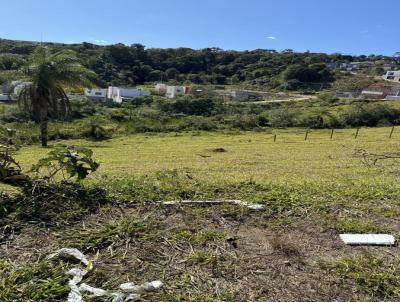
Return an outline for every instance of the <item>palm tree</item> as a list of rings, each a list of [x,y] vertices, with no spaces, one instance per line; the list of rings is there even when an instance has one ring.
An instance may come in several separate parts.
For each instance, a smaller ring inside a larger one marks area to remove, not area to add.
[[[41,143],[43,147],[47,147],[48,135],[48,121],[51,119],[62,119],[67,118],[70,112],[70,102],[65,92],[65,88],[70,87],[78,87],[82,85],[89,84],[95,77],[94,72],[90,71],[81,65],[74,51],[70,50],[65,50],[54,53],[47,47],[42,46],[38,46],[30,57],[27,64],[22,70],[30,82],[25,83],[18,95],[18,101],[20,110],[29,115],[32,120],[40,125],[41,139]]]

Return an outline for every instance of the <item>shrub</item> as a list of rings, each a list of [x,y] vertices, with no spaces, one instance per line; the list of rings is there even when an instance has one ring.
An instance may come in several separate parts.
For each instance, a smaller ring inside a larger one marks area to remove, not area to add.
[[[55,181],[57,174],[61,174],[66,180],[67,176],[70,179],[75,177],[78,180],[83,180],[91,173],[96,171],[99,166],[97,162],[92,159],[93,152],[90,149],[81,147],[58,147],[51,151],[46,157],[39,160],[38,163],[32,166],[31,171],[36,173],[40,178],[40,180]],[[42,169],[47,169],[47,175],[43,176],[39,174],[44,170]]]
[[[373,127],[384,121],[385,123],[389,123],[393,125],[399,124],[400,118],[400,111],[392,108],[386,105],[380,104],[359,104],[353,107],[352,107],[342,114],[341,118],[344,124],[350,126],[355,127],[364,126]]]
[[[295,122],[295,119],[298,113],[293,110],[290,110],[286,108],[281,108],[283,109],[278,109],[271,112],[268,117],[272,127],[278,127],[276,128],[283,127],[290,127],[294,126]]]
[[[176,100],[168,102],[161,104],[161,110],[172,113],[182,113],[188,115],[192,115],[209,116],[215,113],[218,109],[218,105],[216,101],[211,98],[198,98],[184,97]]]
[[[237,128],[244,130],[253,129],[253,128],[257,128],[261,125],[259,125],[260,120],[259,116],[255,115],[237,115],[232,122],[234,127]]]
[[[112,138],[111,131],[101,125],[106,123],[106,121],[105,120],[99,117],[95,117],[90,120],[86,130],[83,131],[83,133],[84,137],[89,138],[95,140],[104,140]]]

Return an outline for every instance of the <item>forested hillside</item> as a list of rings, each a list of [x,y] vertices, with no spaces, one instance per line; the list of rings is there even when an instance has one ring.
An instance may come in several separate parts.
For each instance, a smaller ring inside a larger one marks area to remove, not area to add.
[[[249,51],[242,51],[224,50],[217,48],[209,48],[197,50],[188,48],[166,49],[147,48],[139,43],[128,46],[121,44],[102,46],[86,43],[72,45],[52,43],[43,43],[57,50],[68,49],[76,51],[85,66],[96,72],[99,76],[99,86],[122,85],[129,86],[148,82],[169,81],[188,82],[198,84],[215,84],[219,85],[245,83],[249,85],[269,88],[294,89],[317,86],[321,84],[329,84],[335,79],[335,75],[328,69],[326,64],[333,62],[372,61],[390,59],[386,57],[373,55],[356,57],[338,54],[310,53],[312,52],[298,53],[288,50],[278,52],[274,50],[260,49]],[[5,81],[6,76],[21,67],[28,56],[39,43],[35,42],[12,41],[0,39],[0,81]]]

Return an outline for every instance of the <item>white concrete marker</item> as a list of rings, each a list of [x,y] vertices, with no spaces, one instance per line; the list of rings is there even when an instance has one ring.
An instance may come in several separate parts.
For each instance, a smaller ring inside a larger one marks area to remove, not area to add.
[[[371,245],[390,246],[394,246],[396,241],[394,237],[395,236],[384,234],[339,234],[340,237],[343,242],[348,245]]]

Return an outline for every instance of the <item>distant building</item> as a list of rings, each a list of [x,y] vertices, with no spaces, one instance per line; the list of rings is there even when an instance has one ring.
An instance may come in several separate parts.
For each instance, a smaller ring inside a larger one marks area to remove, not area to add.
[[[150,91],[139,88],[126,88],[114,87],[110,86],[107,91],[107,99],[112,101],[116,103],[121,103],[125,100],[133,99],[133,98],[150,95]]]
[[[227,97],[232,100],[237,101],[258,101],[263,99],[262,95],[256,92],[244,90],[234,90],[232,91],[221,91],[220,94],[221,95],[226,98]]]
[[[382,78],[385,80],[389,81],[393,81],[400,82],[400,71],[387,71],[385,75]]]
[[[0,94],[0,102],[6,102],[11,101],[11,98],[9,94]]]
[[[375,62],[368,61],[365,61],[361,62],[349,62],[351,63],[343,62],[332,62],[327,64],[327,67],[333,70],[352,71],[355,71],[361,69],[370,69],[374,67],[375,67]]]
[[[356,98],[360,96],[361,92],[362,91],[336,91],[335,94],[336,97],[341,98]]]
[[[10,93],[13,98],[17,98],[25,87],[32,85],[32,82],[16,81],[12,81],[11,84],[11,88],[12,86]]]
[[[107,95],[107,89],[95,88],[85,88],[84,91],[84,95],[89,99],[93,101],[106,101]]]
[[[387,95],[385,99],[385,100],[400,101],[400,90],[394,95]]]
[[[377,84],[373,84],[363,90],[361,94],[362,98],[373,99],[384,99],[388,97],[389,96],[397,96],[400,92],[400,85],[393,85]]]
[[[187,95],[189,92],[189,87],[183,86],[167,86],[165,96],[168,98],[174,98],[180,96]]]
[[[98,88],[86,88],[84,91],[84,95],[89,99],[93,101],[99,101],[104,102],[109,101],[117,103],[121,103],[125,100],[127,100],[142,96],[150,95],[150,91],[139,88],[123,88],[110,86],[106,89]]]
[[[165,96],[165,95],[167,91],[167,85],[165,84],[160,83],[155,86],[155,90],[157,91],[159,95]]]

